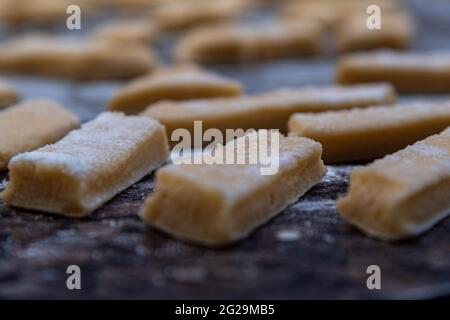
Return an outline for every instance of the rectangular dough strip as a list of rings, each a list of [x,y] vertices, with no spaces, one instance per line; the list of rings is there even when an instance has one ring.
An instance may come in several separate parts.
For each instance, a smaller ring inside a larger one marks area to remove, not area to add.
[[[216,128],[225,133],[225,129],[279,129],[286,133],[288,119],[294,112],[319,112],[328,110],[347,109],[357,107],[366,107],[374,105],[395,103],[396,99],[396,94],[392,87],[388,85],[379,84],[364,86],[340,86],[308,87],[296,89],[282,89],[262,94],[232,98],[221,98],[180,102],[161,102],[150,106],[141,114],[157,119],[164,124],[170,138],[173,131],[179,128],[184,128],[194,134],[194,121],[198,120],[202,121],[203,129]]]
[[[56,142],[71,130],[79,126],[79,119],[74,113],[51,100],[45,99],[32,99],[10,107],[0,112],[0,171],[5,170],[10,159],[17,154],[26,151],[31,151],[47,144]]]
[[[339,200],[337,206],[340,213],[349,222],[371,236],[385,240],[399,240],[416,236],[426,231],[450,214],[450,127],[440,134],[432,136],[409,147],[375,162],[369,166],[353,170],[350,181],[350,188],[348,194]]]
[[[293,203],[319,181],[326,171],[321,158],[321,145],[309,139],[296,137],[284,137],[280,135],[279,152],[279,171],[273,175],[260,175],[261,164],[173,164],[160,169],[156,175],[156,190],[146,201],[140,215],[145,221],[177,238],[209,246],[220,246],[244,238],[257,228],[278,214],[285,208]],[[249,149],[245,149],[245,136],[232,141],[234,150],[242,150],[248,154]]]
[[[450,125],[450,101],[437,103],[420,102],[401,105],[381,107],[373,107],[364,109],[346,110],[312,114],[300,113],[294,114],[289,121],[289,131],[291,135],[305,136],[321,143],[324,149],[323,160],[328,163],[357,161],[362,160],[370,160],[381,157],[404,148],[408,145],[442,131]]]
[[[9,162],[10,180],[7,188],[2,194],[3,199],[10,205],[22,208],[44,211],[74,217],[82,217],[87,215],[120,192],[138,181],[165,162],[168,157],[168,149],[167,140],[163,126],[153,119],[135,116],[126,116],[121,113],[104,112],[95,119],[85,124],[78,130],[73,131],[64,138],[55,144],[46,146],[34,151],[17,155]]]

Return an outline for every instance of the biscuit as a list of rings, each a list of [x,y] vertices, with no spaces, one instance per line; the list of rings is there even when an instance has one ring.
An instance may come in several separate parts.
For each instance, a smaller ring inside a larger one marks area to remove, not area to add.
[[[370,53],[356,53],[347,55],[338,61],[336,81],[341,84],[367,83],[384,81],[392,83],[398,91],[414,93],[441,93],[450,92],[450,53],[441,52],[419,53],[405,53],[386,51],[381,51]]]
[[[45,99],[34,99],[12,106],[5,110],[0,112],[0,171],[5,170],[10,159],[17,154],[23,152],[33,150],[47,144],[55,142],[61,138],[71,130],[79,126],[79,121],[78,117],[55,102]]]
[[[341,22],[337,28],[337,46],[339,51],[342,52],[368,50],[381,48],[400,49],[406,49],[411,45],[414,33],[412,17],[404,13],[402,14],[383,14],[381,21],[381,29],[369,29],[367,26],[367,15],[356,15],[348,18]]]
[[[209,26],[192,30],[182,37],[176,48],[176,60],[181,61],[195,61],[201,63],[234,63],[284,57],[301,56],[310,56],[318,54],[321,50],[321,44],[322,28],[319,23],[309,20],[302,20],[297,22],[278,22],[254,26],[248,25],[225,25]]]
[[[239,83],[192,65],[183,65],[159,70],[146,76],[135,79],[117,92],[109,103],[109,109],[121,111],[128,113],[137,113],[142,111],[151,104],[161,100],[186,100],[200,98],[235,96],[239,95],[242,89]]]
[[[439,135],[435,135],[375,162],[367,167],[355,169],[351,175],[349,193],[337,202],[337,209],[345,219],[368,235],[385,240],[399,240],[416,236],[426,231],[450,213],[450,127]]]
[[[0,79],[0,109],[5,107],[5,106],[9,105],[18,101],[19,97],[19,95],[17,91],[8,83],[7,82]]]
[[[321,159],[321,145],[306,138],[280,136],[279,144],[279,171],[272,175],[260,175],[261,164],[173,164],[160,169],[156,174],[156,190],[146,201],[140,215],[149,224],[177,238],[209,246],[219,246],[234,242],[247,236],[256,228],[262,225],[293,203],[313,186],[318,183],[326,171]],[[234,151],[241,149],[249,157],[250,147],[242,146],[246,143],[245,136],[231,142]]]
[[[157,121],[147,118],[132,116],[126,116],[120,113],[104,112],[95,119],[85,124],[79,129],[73,131],[55,144],[46,146],[34,151],[20,154],[11,159],[9,164],[10,180],[6,189],[2,194],[3,199],[11,206],[48,212],[73,217],[82,217],[87,215],[120,192],[141,179],[166,161],[168,154],[167,139],[163,128]]]
[[[155,20],[160,27],[165,30],[174,30],[183,29],[195,26],[226,21],[238,16],[241,11],[249,7],[253,1],[251,0],[210,0],[206,1],[198,0],[181,0],[177,1],[170,1],[159,5],[151,11],[151,18]]]
[[[128,43],[128,42],[145,45],[155,40],[158,36],[158,27],[150,21],[142,20],[113,20],[99,26],[94,31],[92,37],[96,39],[111,41],[115,41],[121,43]]]
[[[409,105],[402,105],[383,107],[374,107],[363,109],[348,110],[309,114],[296,113],[289,119],[289,131],[291,135],[296,135],[310,138],[321,143],[324,150],[323,158],[326,163],[346,162],[379,158],[404,148],[408,145],[442,131],[450,125],[450,102],[442,103],[417,103]]]
[[[149,72],[155,66],[155,60],[149,50],[145,46],[129,45],[125,51],[121,45],[110,41],[79,41],[74,39],[62,38],[37,34],[29,34],[0,44],[0,71],[55,76],[82,80],[97,79],[115,79],[135,77]]]
[[[282,89],[258,95],[229,98],[222,98],[176,102],[161,102],[150,106],[140,114],[155,118],[165,125],[169,138],[174,130],[182,127],[194,133],[194,121],[202,121],[203,129],[216,128],[224,132],[228,129],[279,129],[283,132],[287,132],[287,123],[290,116],[297,112],[320,112],[328,110],[347,109],[355,107],[366,107],[374,105],[394,103],[396,99],[395,92],[390,85],[378,84],[380,85],[339,87],[340,86],[309,87],[297,89]]]

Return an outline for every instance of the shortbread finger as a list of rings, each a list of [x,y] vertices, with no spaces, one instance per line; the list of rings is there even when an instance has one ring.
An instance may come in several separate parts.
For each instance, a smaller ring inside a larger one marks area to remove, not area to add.
[[[114,41],[122,43],[128,43],[128,42],[146,45],[157,38],[158,34],[158,28],[155,23],[145,20],[114,20],[101,25],[94,31],[93,36],[94,38],[103,40]]]
[[[151,18],[155,20],[162,29],[168,30],[181,29],[204,24],[221,22],[226,21],[234,17],[238,16],[240,12],[251,5],[252,0],[210,0],[206,1],[198,0],[184,0],[180,1],[171,1],[161,4],[151,11]]]
[[[61,138],[71,130],[79,126],[79,119],[75,114],[56,103],[50,100],[42,99],[34,99],[18,104],[0,112],[0,170],[5,170],[10,159],[17,154],[23,152],[33,150],[47,144],[55,142]]]
[[[19,98],[19,95],[17,91],[8,83],[7,82],[0,79],[0,109],[6,106],[16,102]]]
[[[398,1],[388,0],[342,0],[338,1],[320,0],[303,1],[293,0],[285,3],[281,8],[282,16],[288,19],[313,19],[320,22],[328,28],[332,29],[352,16],[364,14],[367,21],[367,8],[371,5],[376,5],[380,7],[382,15],[400,11],[402,7]]]
[[[222,245],[241,239],[279,213],[285,208],[293,203],[320,180],[326,170],[321,160],[321,145],[311,140],[295,137],[279,136],[279,170],[273,175],[262,175],[260,171],[262,164],[173,164],[159,170],[156,175],[156,191],[146,200],[141,216],[145,221],[177,238],[210,246]],[[248,158],[250,150],[255,151],[252,147],[245,147],[246,139],[245,136],[229,143],[238,143],[231,146],[236,153],[245,152]]]
[[[17,155],[9,162],[10,178],[7,188],[2,194],[5,201],[10,205],[23,208],[44,211],[74,217],[82,217],[87,215],[120,192],[139,180],[166,161],[168,154],[167,140],[163,126],[153,119],[134,116],[126,116],[121,113],[114,113],[104,112],[92,121],[85,124],[78,130],[73,131],[61,140],[55,144],[46,146],[34,151]]]
[[[241,87],[239,83],[191,65],[180,66],[164,69],[143,77],[134,80],[123,88],[114,96],[109,105],[111,110],[117,110],[129,113],[137,113],[142,111],[151,104],[161,100],[186,100],[190,99],[233,96],[238,96],[241,92]]]
[[[164,124],[170,138],[173,131],[179,128],[185,128],[194,134],[194,121],[201,120],[203,129],[216,128],[225,133],[227,129],[267,129],[274,128],[286,132],[288,119],[294,112],[318,112],[336,109],[344,109],[374,105],[394,103],[396,95],[391,86],[380,84],[378,85],[341,87],[337,86],[323,87],[309,87],[297,89],[283,89],[259,95],[230,98],[222,98],[203,100],[195,100],[183,102],[162,102],[149,106],[142,114],[159,120]]]
[[[338,201],[337,206],[341,215],[351,223],[369,235],[385,240],[399,240],[419,235],[426,231],[450,213],[450,128],[440,134],[432,136],[405,149],[381,159],[366,167],[354,170],[351,176],[350,189],[347,195]]]
[[[9,23],[46,23],[58,21],[65,22],[68,16],[67,11],[68,7],[72,5],[76,5],[81,9],[83,14],[90,12],[97,7],[96,1],[88,0],[0,0],[0,20]]]
[[[180,41],[176,49],[176,58],[180,61],[194,61],[202,63],[220,63],[249,61],[282,57],[305,55],[314,55],[320,52],[322,29],[321,24],[310,20],[300,20],[302,21],[286,23],[279,22],[254,26],[246,25],[230,25],[210,26],[199,28],[187,33]]]
[[[338,50],[342,52],[349,51],[355,51],[375,49],[379,48],[402,49],[408,48],[411,44],[414,32],[413,27],[413,22],[411,17],[405,13],[400,14],[383,14],[381,29],[369,29],[367,26],[367,15],[358,14],[350,17],[341,22],[337,30],[337,44]]]
[[[352,54],[344,57],[338,62],[337,71],[337,82],[343,84],[364,83],[384,81],[392,83],[398,91],[405,92],[450,92],[450,53],[441,52],[429,53],[404,53],[385,51],[379,51],[381,52]]]
[[[135,45],[128,45],[125,51],[121,44],[108,41],[80,41],[75,39],[61,38],[43,35],[31,34],[8,41],[0,44],[0,71],[36,74],[66,77],[76,79],[104,79],[127,78],[138,76],[147,73],[154,67],[156,62],[151,53],[145,46]]]
[[[289,131],[291,135],[296,135],[310,138],[321,143],[324,149],[323,160],[328,163],[367,160],[383,157],[387,154],[400,150],[408,145],[432,135],[440,132],[450,125],[450,102],[442,103],[417,103],[409,105],[402,105],[387,107],[375,107],[357,110],[349,110],[311,114],[294,114],[289,121]]]

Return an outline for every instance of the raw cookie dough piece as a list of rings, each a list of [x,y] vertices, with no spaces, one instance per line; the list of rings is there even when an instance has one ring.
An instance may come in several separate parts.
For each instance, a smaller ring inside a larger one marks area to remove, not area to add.
[[[385,240],[398,240],[419,235],[427,230],[450,213],[450,128],[440,134],[432,136],[392,155],[387,156],[366,167],[355,169],[351,176],[350,190],[346,196],[338,201],[337,208],[343,217],[369,235]]]
[[[442,131],[450,125],[450,102],[432,104],[428,103],[419,103],[408,105],[403,105],[339,111],[313,114],[294,114],[289,121],[289,131],[291,135],[296,135],[310,138],[321,143],[324,149],[323,160],[328,163],[367,160],[383,157],[387,154],[397,151],[415,142]]]
[[[260,172],[261,164],[174,164],[164,167],[156,173],[156,190],[146,201],[140,216],[148,223],[167,232],[174,237],[210,246],[219,246],[241,239],[279,213],[285,208],[293,203],[319,181],[326,171],[321,158],[321,145],[306,138],[280,136],[279,151],[279,171],[273,175],[262,175]],[[231,146],[235,152],[241,149],[247,157],[250,149],[244,146],[246,137],[236,139],[237,144]]]
[[[328,28],[332,29],[350,17],[363,14],[367,17],[367,8],[371,5],[378,5],[383,13],[381,14],[386,14],[399,11],[402,7],[398,1],[390,0],[300,0],[302,1],[294,0],[285,3],[281,8],[282,16],[288,19],[313,19],[321,23]]]
[[[120,192],[141,179],[167,160],[168,152],[167,140],[163,126],[153,119],[134,116],[126,116],[121,113],[104,112],[92,121],[82,125],[81,129],[73,131],[57,143],[43,147],[35,151],[19,154],[9,162],[10,178],[7,188],[2,194],[3,199],[10,205],[18,207],[44,211],[74,217],[82,217],[87,215]]]
[[[253,1],[251,0],[210,0],[206,1],[200,0],[179,0],[177,1],[169,1],[158,6],[151,11],[151,18],[154,19],[161,28],[167,30],[172,30],[181,29],[204,24],[221,22],[229,20],[239,15],[244,10],[249,7]]]
[[[16,103],[19,98],[19,95],[16,90],[14,90],[10,84],[0,79],[0,109],[12,103]]]
[[[79,6],[83,14],[88,13],[97,8],[98,5],[92,0],[0,0],[0,20],[9,23],[42,23],[46,24],[50,22],[60,21],[65,22],[68,16],[67,9],[70,5],[75,5]]]
[[[176,49],[176,58],[180,61],[194,61],[202,63],[215,63],[242,62],[274,58],[304,55],[314,55],[320,52],[322,29],[319,23],[309,20],[303,20],[296,22],[282,22],[269,24],[255,25],[226,25],[210,26],[199,28],[187,33],[180,41]]]
[[[356,15],[348,18],[341,22],[337,28],[337,42],[338,50],[342,52],[350,51],[367,50],[380,48],[403,49],[408,48],[412,42],[413,34],[413,23],[412,18],[403,12],[402,14],[383,14],[381,29],[368,29],[367,25],[367,15]]]
[[[344,57],[338,62],[337,71],[337,82],[343,84],[364,83],[384,81],[392,83],[398,91],[405,92],[443,92],[450,92],[450,53],[441,52],[429,53],[404,53],[385,51],[370,53],[364,53],[352,54]]]
[[[136,79],[117,92],[108,106],[112,110],[117,110],[129,113],[137,113],[142,111],[151,104],[161,100],[186,100],[190,99],[232,96],[238,96],[241,92],[241,87],[239,83],[191,65],[186,65],[159,70],[149,75]]]
[[[42,99],[34,99],[12,106],[5,110],[0,112],[0,171],[6,169],[9,159],[19,153],[33,150],[49,143],[55,142],[61,138],[71,130],[79,126],[79,119],[70,111],[50,100]]]
[[[390,85],[378,84],[379,85],[342,87],[338,86],[322,87],[309,87],[297,89],[282,89],[259,95],[230,98],[223,98],[177,102],[160,102],[148,107],[142,114],[159,120],[164,124],[170,138],[172,133],[175,129],[182,128],[188,129],[193,135],[194,131],[194,121],[200,120],[204,130],[215,127],[225,133],[226,129],[279,129],[286,133],[288,119],[295,112],[318,112],[336,109],[346,109],[356,107],[366,107],[372,105],[395,103],[396,97],[395,92]]]
[[[158,29],[156,25],[150,21],[144,20],[113,20],[101,25],[94,30],[93,37],[97,39],[117,42],[122,43],[133,43],[145,45],[157,38],[158,34]]]
[[[31,34],[8,41],[0,43],[0,71],[36,74],[65,77],[76,79],[104,79],[127,78],[138,76],[148,72],[154,67],[155,62],[151,53],[146,47],[137,45],[128,45],[125,51],[121,44],[108,41],[81,41],[76,39],[62,38],[37,34]]]

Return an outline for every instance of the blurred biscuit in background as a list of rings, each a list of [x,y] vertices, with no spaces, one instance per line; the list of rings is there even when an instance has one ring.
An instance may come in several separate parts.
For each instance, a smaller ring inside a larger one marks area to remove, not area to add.
[[[154,23],[148,19],[119,19],[117,20],[107,21],[107,22],[98,26],[92,33],[93,38],[104,40],[114,41],[122,43],[130,42],[145,45],[155,40],[159,35],[159,30],[155,23]]]
[[[233,18],[237,17],[246,9],[252,6],[255,0],[207,0],[176,0],[166,2],[162,3],[154,8],[151,12],[151,18],[155,20],[162,29],[167,30],[181,29],[204,24],[228,21]]]
[[[322,29],[319,23],[309,20],[305,20],[297,22],[281,22],[277,21],[258,25],[234,25],[230,24],[200,27],[189,32],[178,41],[175,54],[178,61],[193,61],[201,63],[230,63],[245,62],[283,57],[306,56],[316,55],[321,52]]]
[[[145,74],[154,68],[156,62],[152,53],[147,47],[136,45],[128,45],[125,51],[121,45],[108,41],[86,41],[74,38],[66,38],[40,34],[29,34],[0,43],[0,71],[18,73],[57,76],[73,79],[85,80],[92,79],[114,79],[129,78]]]
[[[399,13],[385,14],[382,16],[380,29],[369,29],[367,26],[367,15],[354,15],[344,20],[338,24],[336,37],[337,47],[340,52],[375,49],[380,48],[405,49],[411,46],[414,34],[414,22],[412,17],[405,12]]]
[[[151,104],[161,100],[185,100],[203,98],[234,96],[240,95],[242,90],[241,85],[237,82],[201,68],[193,65],[183,65],[164,68],[147,75],[136,79],[126,85],[115,94],[109,105],[109,109],[129,113],[137,113],[142,111]]]
[[[0,80],[0,109],[5,107],[6,106],[15,102],[19,99],[19,95],[17,91],[7,82],[1,79]]]

